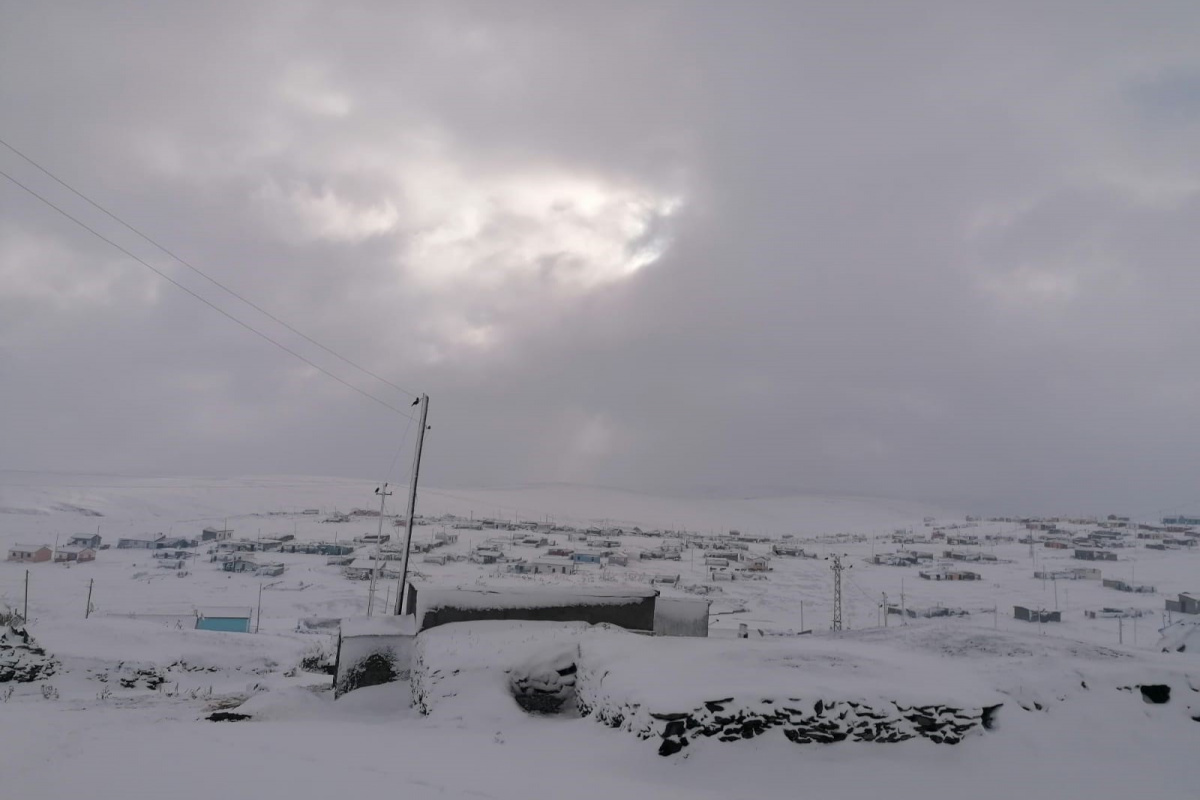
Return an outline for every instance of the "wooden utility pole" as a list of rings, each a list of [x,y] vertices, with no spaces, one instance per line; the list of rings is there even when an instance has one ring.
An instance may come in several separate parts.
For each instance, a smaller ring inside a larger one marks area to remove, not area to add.
[[[25,574],[24,597],[24,602],[22,618],[22,624],[28,624],[28,607],[29,585],[29,570],[26,569]]]
[[[94,579],[89,579],[89,584],[87,600],[87,604],[85,612],[85,619],[89,619],[92,608],[91,601],[94,583]]]
[[[407,579],[409,559],[415,513],[417,489],[424,437],[426,432],[429,401],[428,395],[422,394],[418,401],[420,405],[419,416],[419,427],[409,485],[409,492],[406,517],[406,527],[404,547],[402,556],[401,575],[398,587],[398,594],[395,606],[395,614],[402,614],[406,612],[407,596]]]
[[[258,590],[258,599],[256,616],[255,621],[255,633],[259,633],[259,628],[261,621],[261,615],[262,597],[263,585],[261,579]]]
[[[379,523],[370,581],[367,616],[371,616],[373,608],[373,602],[375,594],[378,575],[381,551],[385,501],[392,493],[387,490],[388,485],[385,481],[382,487],[376,488],[375,493],[380,496],[381,502],[379,514]]]

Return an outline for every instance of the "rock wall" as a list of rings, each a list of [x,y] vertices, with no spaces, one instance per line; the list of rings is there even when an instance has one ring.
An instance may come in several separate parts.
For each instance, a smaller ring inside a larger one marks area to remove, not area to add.
[[[581,663],[577,673],[576,700],[580,713],[606,725],[657,742],[660,755],[676,754],[701,736],[727,742],[753,738],[775,730],[796,744],[827,744],[846,740],[891,743],[922,737],[938,744],[956,744],[973,732],[989,728],[999,706],[960,708],[943,705],[910,706],[888,701],[864,702],[859,700],[787,697],[775,698],[716,698],[695,708],[683,710],[652,709],[605,691],[604,674]]]

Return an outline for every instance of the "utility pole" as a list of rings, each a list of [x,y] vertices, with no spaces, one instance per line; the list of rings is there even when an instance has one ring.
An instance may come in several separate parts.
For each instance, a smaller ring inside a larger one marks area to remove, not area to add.
[[[832,560],[831,569],[834,576],[833,612],[832,631],[841,631],[843,626],[842,613],[842,573],[844,568],[841,561],[841,555],[834,554],[828,557]]]
[[[902,625],[907,625],[906,598],[904,587],[904,579],[902,576],[901,581],[901,609]]]
[[[85,619],[90,618],[90,612],[92,609],[92,605],[91,601],[93,589],[94,579],[89,579],[89,584],[86,609],[85,612]]]
[[[367,616],[371,616],[378,577],[381,549],[384,512],[386,497],[393,493],[386,490],[388,485],[385,481],[382,487],[377,487],[375,491],[376,495],[380,496],[381,502],[379,514],[379,523],[370,581]]]
[[[28,624],[28,607],[29,585],[29,571],[27,568],[25,572],[24,601],[22,620],[22,624]]]
[[[415,512],[419,472],[425,434],[427,430],[427,419],[429,403],[429,396],[423,393],[418,400],[420,405],[419,420],[419,427],[410,479],[404,548],[402,558],[401,575],[395,609],[396,615],[406,612],[408,566]]]
[[[883,627],[888,627],[888,614],[889,616],[888,598],[887,593],[883,591],[882,598],[883,620]]]
[[[258,634],[261,620],[261,614],[262,598],[263,584],[261,579],[258,590],[258,599],[256,616],[255,621],[255,633]]]

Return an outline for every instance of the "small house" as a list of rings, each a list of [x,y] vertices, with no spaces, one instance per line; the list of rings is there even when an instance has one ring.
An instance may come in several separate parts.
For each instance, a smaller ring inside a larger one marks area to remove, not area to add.
[[[1061,611],[1048,611],[1044,609],[1031,608],[1022,606],[1014,606],[1014,618],[1019,620],[1044,623],[1047,622],[1061,622]]]
[[[529,571],[533,574],[573,574],[576,570],[576,563],[570,559],[564,558],[552,558],[549,557],[532,562],[529,566]]]
[[[1074,550],[1074,558],[1082,560],[1105,561],[1118,561],[1117,554],[1106,550],[1090,549],[1082,549],[1078,548]]]
[[[233,530],[228,528],[220,529],[212,527],[206,527],[202,530],[201,537],[201,542],[212,542],[228,540],[232,538]]]
[[[233,573],[251,573],[256,572],[259,566],[257,562],[249,558],[241,557],[235,557],[222,563],[222,571]]]
[[[75,547],[86,547],[95,550],[100,550],[102,538],[99,534],[78,534],[70,537],[68,541],[68,546]]]
[[[400,578],[400,562],[383,560],[375,561],[366,557],[359,557],[344,567],[343,574],[351,580],[369,580],[373,572],[377,569],[379,578],[389,579]]]
[[[603,557],[602,553],[595,551],[581,551],[572,552],[571,559],[577,564],[600,564]]]
[[[159,550],[164,549],[174,549],[185,548],[194,546],[193,542],[185,537],[164,537],[157,539],[154,543],[154,548]]]
[[[69,546],[59,548],[54,552],[53,559],[55,563],[76,562],[90,562],[95,560],[96,551],[89,547],[76,547]]]
[[[751,556],[745,560],[746,567],[749,571],[758,572],[765,572],[770,570],[770,564],[769,559],[763,556]]]
[[[123,537],[118,539],[117,545],[117,549],[141,549],[152,550],[157,548],[157,542],[165,538],[162,533],[150,536],[138,537]]]
[[[269,563],[260,565],[256,571],[258,576],[268,577],[272,577],[281,575],[285,572],[286,568],[283,563]]]
[[[1165,609],[1169,612],[1187,614],[1200,614],[1200,592],[1187,592],[1179,594],[1176,600],[1167,599]]]
[[[470,557],[471,562],[487,565],[497,563],[502,557],[502,553],[498,550],[487,548],[479,548],[472,551]]]
[[[45,544],[14,544],[9,548],[7,560],[18,562],[33,563],[50,561],[53,552],[50,546]]]

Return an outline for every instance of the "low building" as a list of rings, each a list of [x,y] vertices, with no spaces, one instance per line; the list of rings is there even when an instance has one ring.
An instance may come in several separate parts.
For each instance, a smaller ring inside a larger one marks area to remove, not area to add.
[[[1166,599],[1165,610],[1173,613],[1190,614],[1200,614],[1200,593],[1192,592],[1179,593],[1177,600]]]
[[[200,540],[203,542],[223,541],[231,539],[234,531],[227,528],[218,529],[213,527],[205,527],[202,531]]]
[[[163,537],[156,540],[154,543],[154,549],[175,549],[193,547],[195,543],[185,537]]]
[[[487,565],[497,563],[504,555],[498,550],[487,548],[477,548],[470,553],[470,561],[481,564]]]
[[[595,551],[575,551],[570,558],[577,564],[583,563],[586,564],[600,564],[605,554]]]
[[[208,607],[196,609],[195,630],[249,633],[252,616],[252,609],[241,607]]]
[[[381,560],[377,562],[367,557],[358,557],[343,568],[343,575],[353,580],[368,580],[377,566],[379,578],[392,579],[400,577],[401,566],[399,561]]]
[[[59,548],[54,552],[53,559],[55,563],[76,562],[82,563],[94,561],[96,556],[96,551],[90,547],[67,546]]]
[[[73,547],[87,547],[95,550],[99,550],[101,546],[102,538],[99,534],[78,534],[70,537],[67,544]]]
[[[549,557],[537,560],[528,565],[530,574],[575,574],[577,566],[575,562],[568,558],[554,558]]]
[[[141,549],[152,550],[157,548],[157,542],[166,538],[162,533],[154,535],[141,537],[123,537],[118,539],[117,545],[117,549]]]
[[[1106,550],[1090,549],[1077,549],[1074,550],[1074,558],[1082,560],[1101,561],[1118,561],[1117,554]]]
[[[14,544],[8,549],[7,561],[34,563],[50,561],[53,553],[52,548],[46,544]]]
[[[1133,584],[1117,579],[1102,579],[1102,585],[1106,588],[1115,589],[1119,591],[1138,593],[1156,593],[1155,586],[1142,584],[1142,585]]]
[[[286,566],[282,563],[268,563],[260,565],[256,571],[257,575],[265,577],[273,577],[281,575],[285,572]]]
[[[1022,606],[1014,606],[1014,618],[1019,620],[1044,623],[1047,622],[1061,622],[1061,612]]]
[[[234,557],[222,563],[222,571],[233,573],[252,573],[257,571],[259,564],[252,559],[241,557]]]
[[[980,574],[966,570],[958,570],[938,569],[936,570],[923,570],[918,573],[919,577],[923,579],[935,581],[973,581],[982,579]]]
[[[650,632],[654,630],[655,606],[658,590],[646,588],[597,588],[574,586],[513,588],[470,586],[452,588],[414,582],[409,584],[406,608],[411,609],[417,621],[418,630],[424,630],[453,622],[484,620],[535,620],[569,622],[606,623],[635,631]]]

